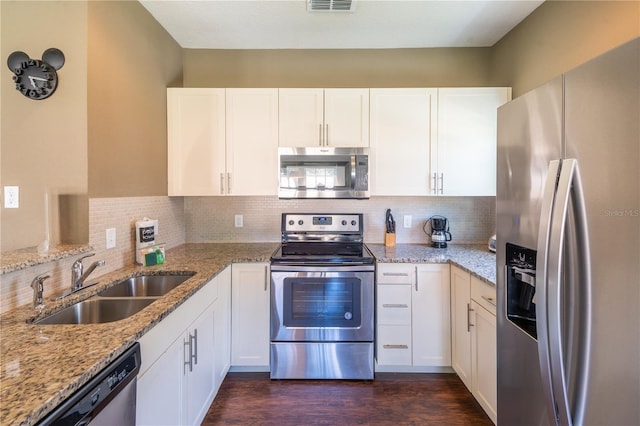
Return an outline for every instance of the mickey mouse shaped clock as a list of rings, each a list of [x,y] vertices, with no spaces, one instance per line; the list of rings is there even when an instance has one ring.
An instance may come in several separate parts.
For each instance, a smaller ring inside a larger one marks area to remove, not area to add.
[[[24,52],[17,51],[10,54],[7,61],[8,68],[14,73],[13,79],[16,84],[16,89],[22,93],[25,97],[36,100],[44,99],[52,95],[56,89],[58,81],[57,71],[64,65],[65,57],[59,49],[51,48],[45,51],[42,56],[42,60],[32,59]]]

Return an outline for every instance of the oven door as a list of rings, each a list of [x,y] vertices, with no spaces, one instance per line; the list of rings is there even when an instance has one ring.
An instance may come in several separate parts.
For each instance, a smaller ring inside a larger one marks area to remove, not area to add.
[[[373,341],[374,327],[374,271],[361,267],[281,267],[272,266],[271,279],[271,340],[285,342],[356,342]]]

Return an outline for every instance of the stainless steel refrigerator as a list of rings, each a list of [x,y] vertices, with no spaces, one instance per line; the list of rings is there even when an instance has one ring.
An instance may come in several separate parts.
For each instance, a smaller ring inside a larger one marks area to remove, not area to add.
[[[498,109],[497,258],[498,425],[640,425],[640,38],[624,44],[515,99]]]

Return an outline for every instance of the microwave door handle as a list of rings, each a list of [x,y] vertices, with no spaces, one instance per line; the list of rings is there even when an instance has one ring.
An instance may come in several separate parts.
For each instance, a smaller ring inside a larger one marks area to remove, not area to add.
[[[356,187],[356,167],[357,163],[355,155],[351,155],[350,158],[350,174],[351,180],[350,189],[355,191]]]

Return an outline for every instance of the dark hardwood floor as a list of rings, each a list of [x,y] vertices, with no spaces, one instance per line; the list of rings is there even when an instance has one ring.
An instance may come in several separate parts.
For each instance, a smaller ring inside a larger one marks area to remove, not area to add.
[[[489,426],[493,424],[456,374],[377,373],[374,381],[296,380],[269,380],[269,373],[229,373],[223,383],[202,424],[207,425],[483,425]]]

